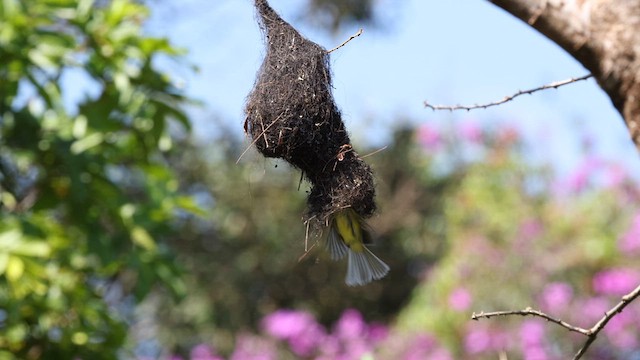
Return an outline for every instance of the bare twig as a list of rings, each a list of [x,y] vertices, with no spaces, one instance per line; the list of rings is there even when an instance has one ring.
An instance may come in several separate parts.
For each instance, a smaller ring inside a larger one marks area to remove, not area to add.
[[[488,319],[493,317],[517,315],[522,316],[530,316],[539,317],[551,322],[555,323],[571,331],[579,333],[588,336],[589,334],[589,330],[574,326],[560,319],[554,318],[540,311],[531,308],[527,308],[523,310],[506,311],[486,312],[488,313],[482,312],[478,314],[473,313],[471,318],[474,320],[478,320],[482,318],[486,318]]]
[[[426,101],[424,102],[424,106],[433,110],[447,110],[451,111],[458,110],[464,110],[485,109],[489,107],[497,106],[513,100],[517,97],[522,95],[529,94],[548,89],[556,89],[559,87],[588,79],[594,76],[591,74],[590,74],[579,77],[555,82],[531,89],[527,90],[521,90],[510,96],[506,96],[501,100],[484,104],[464,105],[446,106],[448,105],[433,105]]]
[[[588,339],[585,343],[579,350],[576,354],[573,359],[576,360],[580,359],[585,353],[590,346],[595,340],[598,334],[606,325],[609,321],[619,313],[623,311],[624,308],[634,300],[640,296],[640,285],[631,292],[623,296],[620,302],[610,310],[606,312],[602,319],[599,320],[589,331]]]
[[[331,50],[327,51],[327,54],[329,54],[341,48],[354,39],[358,37],[363,33],[363,29],[361,28],[360,27],[359,31],[350,37],[345,41]]]
[[[593,327],[586,329],[572,325],[566,322],[548,315],[540,311],[529,308],[522,310],[508,311],[504,311],[473,313],[471,319],[476,320],[484,318],[488,319],[493,317],[517,315],[518,316],[532,316],[539,317],[551,322],[555,323],[568,330],[579,333],[587,337],[586,341],[572,359],[577,360],[581,359],[591,345],[595,340],[600,332],[612,318],[622,311],[628,305],[640,296],[640,285],[632,291],[622,297],[621,301],[608,311],[605,314]]]

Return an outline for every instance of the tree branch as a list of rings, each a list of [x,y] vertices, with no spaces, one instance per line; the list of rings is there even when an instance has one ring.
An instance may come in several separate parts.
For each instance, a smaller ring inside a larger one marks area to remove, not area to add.
[[[519,96],[527,94],[532,94],[539,91],[550,89],[556,89],[563,86],[594,77],[591,73],[577,78],[573,78],[561,81],[558,81],[535,88],[523,91],[521,90],[510,96],[506,96],[500,100],[484,104],[464,105],[447,106],[445,105],[433,105],[425,101],[424,106],[433,110],[447,110],[451,111],[458,110],[466,110],[468,111],[481,108],[485,109],[489,107],[496,106],[509,102]]]
[[[604,328],[609,321],[619,313],[623,311],[623,309],[633,301],[640,296],[640,285],[633,290],[633,291],[622,297],[621,301],[615,306],[611,309],[605,313],[604,317],[597,322],[589,331],[588,339],[585,343],[579,350],[576,354],[573,359],[577,360],[581,358],[595,340],[600,331]]]
[[[589,330],[574,326],[560,319],[552,317],[538,310],[535,310],[531,308],[527,308],[523,310],[506,311],[486,312],[488,313],[482,312],[478,314],[473,313],[471,318],[476,321],[482,318],[489,319],[493,317],[506,316],[516,315],[521,316],[530,316],[539,317],[551,322],[555,323],[571,331],[579,333],[583,335],[588,336],[589,334]]]
[[[584,66],[593,74],[601,88],[606,92],[613,104],[625,120],[631,137],[640,152],[640,100],[640,79],[637,75],[640,71],[640,31],[636,31],[640,26],[640,2],[624,0],[489,0],[494,4],[523,21],[559,45]]]
[[[605,314],[593,327],[586,329],[572,325],[560,319],[552,317],[538,310],[527,308],[523,310],[505,311],[487,312],[473,313],[471,319],[476,320],[484,318],[488,319],[501,316],[530,316],[539,317],[556,324],[570,331],[580,333],[588,338],[583,345],[574,356],[572,360],[579,360],[586,352],[597,337],[600,332],[612,318],[623,311],[623,309],[640,296],[640,285],[632,291],[622,297],[621,301],[608,311]]]

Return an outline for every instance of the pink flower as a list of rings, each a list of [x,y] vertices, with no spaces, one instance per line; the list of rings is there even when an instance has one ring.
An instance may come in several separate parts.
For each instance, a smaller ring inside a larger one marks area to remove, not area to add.
[[[491,336],[487,329],[471,329],[465,337],[464,341],[464,345],[465,351],[469,354],[475,354],[483,352],[489,350],[491,347]]]
[[[470,293],[464,287],[460,287],[453,290],[449,296],[448,303],[449,301],[449,306],[453,309],[457,311],[464,311],[468,309],[472,302],[472,297]]]
[[[592,178],[594,173],[598,168],[602,166],[602,161],[596,158],[590,157],[585,160],[568,178],[567,183],[569,190],[576,192],[579,192],[585,190],[589,184],[590,179]]]
[[[355,338],[360,338],[365,331],[366,325],[363,319],[361,313],[354,309],[348,309],[343,312],[334,329],[334,334],[341,338],[347,338],[345,339]]]
[[[618,164],[610,164],[605,175],[605,186],[614,187],[618,186],[626,179],[627,175],[626,171],[623,167]]]
[[[190,360],[220,360],[221,358],[215,355],[215,351],[212,348],[205,344],[200,344],[194,347],[193,347],[190,353]]]
[[[293,352],[299,356],[308,356],[315,352],[320,345],[324,342],[326,335],[324,328],[320,325],[316,323],[313,323],[302,331],[289,339],[289,344]]]
[[[634,218],[631,225],[627,231],[622,237],[619,241],[619,248],[622,252],[627,253],[635,253],[640,252],[640,213],[637,213]]]
[[[547,285],[544,289],[542,293],[542,301],[544,308],[553,313],[559,312],[565,309],[572,299],[573,293],[571,286],[565,283],[556,282]]]
[[[440,347],[431,352],[427,358],[431,360],[452,360],[453,358],[448,350]]]
[[[587,324],[591,324],[595,321],[601,319],[604,314],[611,306],[607,300],[601,297],[594,297],[586,300],[583,306],[579,307],[581,311],[582,315],[582,320]]]
[[[592,284],[595,291],[601,294],[610,295],[623,295],[629,292],[639,285],[640,285],[640,272],[630,269],[622,268],[608,270],[602,271],[596,274],[592,280]]]
[[[262,322],[263,329],[269,334],[281,340],[287,340],[303,332],[311,325],[315,324],[315,320],[311,314],[302,311],[286,310],[279,310],[265,317]]]
[[[387,338],[389,334],[389,330],[388,327],[383,324],[377,323],[372,323],[369,327],[369,339],[374,343],[382,342],[383,341]]]
[[[425,149],[433,151],[438,150],[442,144],[442,138],[438,130],[434,128],[427,125],[423,125],[418,128],[417,133],[418,142],[422,145]]]
[[[237,339],[235,349],[229,359],[232,360],[276,360],[276,350],[273,344],[264,339],[257,336],[246,334],[242,334]]]
[[[466,141],[473,144],[480,143],[482,140],[483,133],[481,128],[475,122],[469,121],[461,123],[458,127],[458,131],[461,138]]]
[[[406,360],[418,360],[428,358],[427,355],[436,345],[436,341],[433,337],[423,334],[417,336],[409,347],[402,358]]]
[[[622,312],[613,317],[603,330],[613,344],[622,349],[636,348],[638,340],[637,334],[638,332],[637,315],[632,312],[632,309],[628,308]]]
[[[526,360],[545,360],[549,358],[546,353],[546,352],[543,347],[539,346],[530,346],[532,347],[528,347],[524,348],[524,354],[523,358]]]
[[[543,226],[539,220],[535,219],[524,220],[520,225],[519,230],[520,236],[528,240],[532,239],[542,234],[543,230]]]
[[[279,310],[263,318],[262,325],[263,329],[269,334],[280,340],[286,340],[294,353],[300,356],[307,356],[313,353],[326,336],[326,333],[323,327],[317,323],[312,315],[303,311],[285,310]]]
[[[544,324],[538,320],[527,320],[521,325],[520,332],[520,336],[523,348],[527,348],[542,344],[544,337],[545,331]]]

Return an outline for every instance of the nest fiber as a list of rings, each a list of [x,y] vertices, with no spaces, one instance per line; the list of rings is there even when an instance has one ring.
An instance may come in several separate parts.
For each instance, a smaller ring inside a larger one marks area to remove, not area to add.
[[[361,216],[366,218],[372,215],[376,208],[374,200],[375,192],[371,169],[353,149],[339,111],[333,99],[329,55],[326,49],[302,36],[270,7],[266,0],[256,0],[255,4],[265,39],[267,50],[253,89],[247,98],[246,109],[245,131],[260,152],[266,157],[282,158],[303,172],[312,185],[308,201],[308,217],[325,221],[334,212],[350,206]]]

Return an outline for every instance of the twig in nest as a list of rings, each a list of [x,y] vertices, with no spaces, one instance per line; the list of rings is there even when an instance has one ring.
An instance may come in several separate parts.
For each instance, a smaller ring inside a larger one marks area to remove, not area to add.
[[[501,100],[484,104],[464,105],[446,106],[448,105],[433,105],[426,101],[424,102],[424,106],[433,110],[447,110],[451,111],[458,110],[464,110],[485,109],[489,107],[497,106],[511,101],[519,96],[527,94],[532,94],[539,91],[550,89],[556,89],[562,86],[589,79],[594,76],[591,74],[583,76],[555,82],[531,89],[522,91],[521,90],[510,96],[506,96]]]
[[[529,308],[523,310],[488,312],[482,312],[478,314],[472,313],[472,320],[478,320],[484,318],[488,319],[493,317],[517,315],[518,316],[533,316],[542,318],[546,320],[557,324],[571,331],[579,333],[587,337],[587,340],[574,356],[572,360],[578,360],[584,355],[590,346],[595,340],[600,332],[612,318],[622,311],[628,305],[640,296],[640,285],[632,291],[622,297],[621,301],[605,313],[604,315],[593,327],[586,329],[572,325],[561,320],[550,316],[540,311]]]
[[[374,155],[387,149],[388,146],[384,146],[384,147],[378,149],[372,152],[362,156],[359,158],[365,158]]]
[[[327,51],[327,54],[329,54],[341,48],[354,39],[358,37],[363,33],[363,29],[361,27],[358,32],[350,37],[345,41],[331,50]]]
[[[312,219],[307,219],[305,222],[306,227],[305,234],[305,246],[304,253],[298,258],[298,262],[302,261],[316,245],[318,243],[316,242],[309,248],[308,249],[309,230],[311,222]]]
[[[265,129],[263,125],[263,131],[259,134],[261,135],[255,137],[251,143],[247,147],[238,158],[235,163],[237,165],[245,154],[250,150],[252,145],[256,144],[257,141],[259,141],[260,137],[265,136],[267,131],[280,119],[278,118],[277,118],[273,121]],[[268,147],[268,142],[266,138],[265,143]],[[246,128],[246,123],[245,126],[245,132],[247,131]]]

